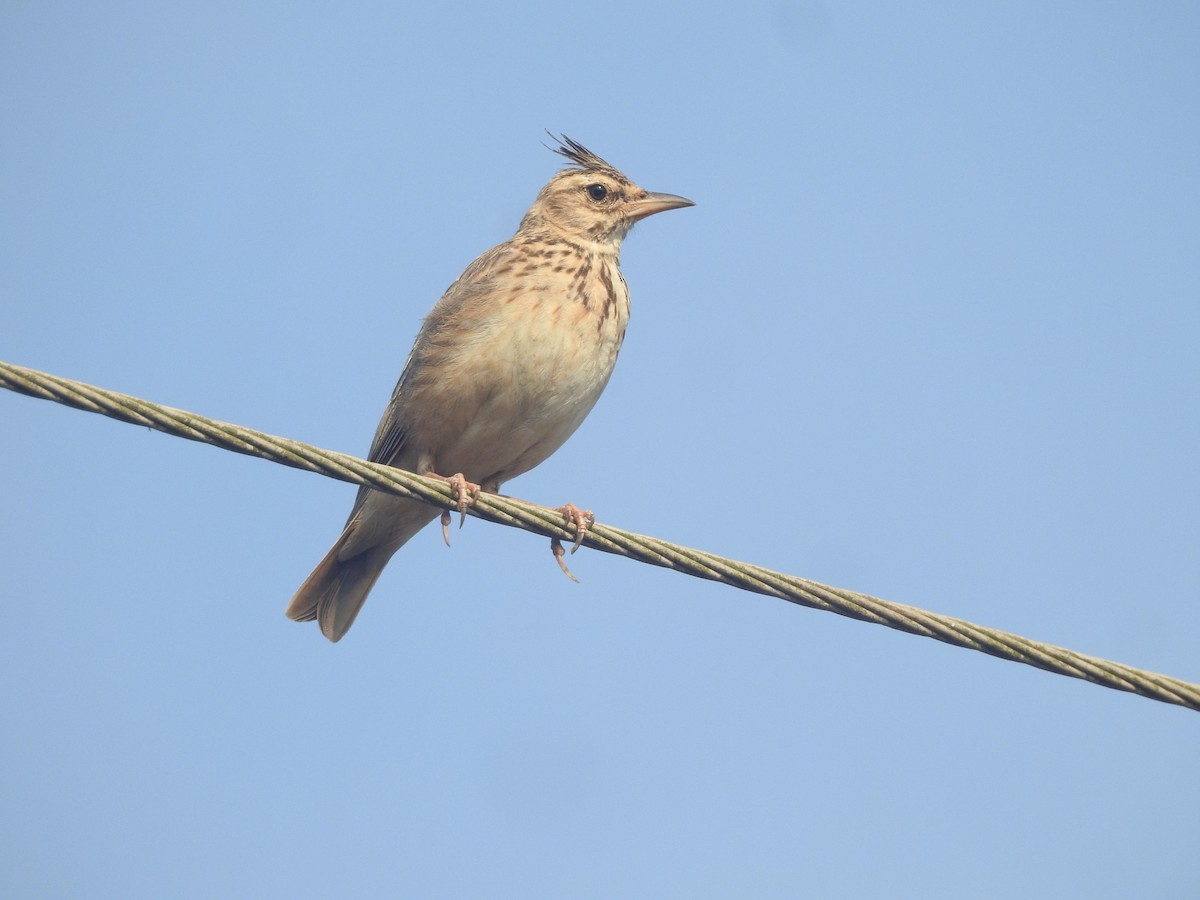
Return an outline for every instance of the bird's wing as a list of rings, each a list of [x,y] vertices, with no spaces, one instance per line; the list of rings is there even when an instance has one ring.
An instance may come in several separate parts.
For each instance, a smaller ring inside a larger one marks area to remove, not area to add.
[[[368,457],[370,461],[394,466],[405,457],[411,424],[407,409],[409,389],[425,345],[443,322],[466,303],[476,300],[480,295],[487,292],[497,269],[512,256],[512,244],[504,243],[493,248],[476,259],[447,290],[424,321],[377,428]],[[369,488],[361,488],[353,511],[360,507]]]

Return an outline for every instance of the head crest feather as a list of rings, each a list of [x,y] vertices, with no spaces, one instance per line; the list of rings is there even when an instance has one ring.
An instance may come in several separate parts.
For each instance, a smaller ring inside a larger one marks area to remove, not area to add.
[[[614,176],[623,178],[620,172],[600,157],[579,143],[564,135],[557,136],[547,130],[548,134],[558,145],[549,149],[570,161],[576,168],[586,171],[598,171]]]

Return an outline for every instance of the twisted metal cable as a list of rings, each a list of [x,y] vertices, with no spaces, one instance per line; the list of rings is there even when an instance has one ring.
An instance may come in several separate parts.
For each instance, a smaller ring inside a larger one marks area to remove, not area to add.
[[[1200,711],[1200,685],[901,604],[834,587],[597,523],[584,538],[585,546],[821,610],[907,632],[1100,685]],[[225,422],[0,361],[0,387],[226,449],[448,508],[456,503],[449,486],[442,481]],[[574,540],[574,531],[566,527],[561,511],[485,492],[468,511],[473,516],[561,540]]]

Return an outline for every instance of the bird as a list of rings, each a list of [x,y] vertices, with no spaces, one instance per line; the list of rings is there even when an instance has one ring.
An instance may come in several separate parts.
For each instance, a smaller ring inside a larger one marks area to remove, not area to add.
[[[450,285],[423,322],[375,433],[368,460],[449,481],[462,513],[481,491],[497,493],[503,483],[532,469],[553,454],[581,424],[607,385],[623,342],[630,313],[630,293],[618,266],[621,243],[635,223],[656,213],[695,205],[683,196],[646,191],[606,161],[569,137],[550,133],[557,146],[547,148],[569,161],[540,191],[512,238],[483,253]],[[361,486],[341,535],[294,595],[285,613],[291,620],[317,621],[322,635],[336,643],[347,633],[382,571],[397,550],[440,514],[446,539],[449,511]],[[577,523],[577,547],[588,524],[572,504],[563,509]]]

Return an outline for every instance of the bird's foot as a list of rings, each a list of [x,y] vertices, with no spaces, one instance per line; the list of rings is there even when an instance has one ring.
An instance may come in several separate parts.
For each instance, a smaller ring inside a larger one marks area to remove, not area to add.
[[[595,515],[589,510],[580,510],[573,504],[569,503],[557,510],[562,513],[568,527],[573,527],[575,532],[575,539],[570,551],[573,555],[578,550],[591,527],[595,524]],[[569,569],[565,562],[565,550],[560,540],[556,537],[551,539],[551,546],[552,552],[561,570],[572,580],[578,584],[578,580]]]
[[[467,509],[477,501],[481,489],[480,485],[468,481],[461,472],[448,477],[432,472],[426,472],[426,476],[448,482],[450,488],[456,502],[454,507],[460,514],[460,529],[465,521]],[[452,520],[450,509],[443,509],[440,519],[443,538],[447,546],[450,547],[449,527]]]

